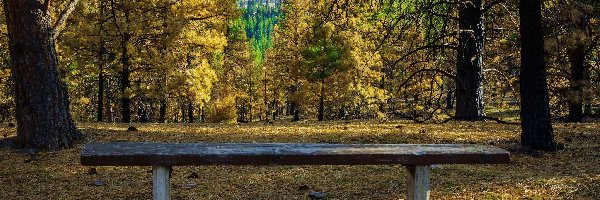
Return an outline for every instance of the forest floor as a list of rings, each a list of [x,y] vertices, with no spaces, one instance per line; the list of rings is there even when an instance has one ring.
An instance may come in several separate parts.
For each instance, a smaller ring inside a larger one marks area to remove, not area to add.
[[[431,199],[600,199],[600,122],[580,123],[576,124],[554,123],[556,141],[564,145],[564,149],[555,153],[550,153],[520,150],[518,146],[520,127],[515,125],[504,125],[492,122],[449,122],[445,124],[419,124],[406,121],[337,121],[333,122],[301,122],[297,123],[277,122],[273,124],[255,123],[238,125],[204,124],[134,124],[140,131],[126,132],[128,125],[99,123],[79,124],[79,128],[88,135],[86,140],[68,150],[35,153],[31,150],[11,148],[10,138],[15,136],[15,129],[0,124],[0,199],[151,199],[151,167],[97,167],[92,174],[91,168],[79,165],[79,154],[84,143],[96,141],[211,142],[301,142],[334,143],[473,143],[494,145],[511,151],[511,163],[506,165],[443,165],[433,170]],[[172,176],[172,195],[174,199],[309,199],[308,194],[313,191],[326,192],[330,199],[404,199],[406,189],[406,170],[401,166],[279,166],[275,167],[237,166],[210,166],[206,167],[175,167]]]

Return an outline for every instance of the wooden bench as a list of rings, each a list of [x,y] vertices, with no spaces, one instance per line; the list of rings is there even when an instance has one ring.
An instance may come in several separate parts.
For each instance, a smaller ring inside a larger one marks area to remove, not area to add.
[[[464,144],[308,144],[286,143],[129,143],[88,143],[81,152],[81,164],[87,166],[153,166],[153,199],[170,199],[170,172],[171,166],[212,165],[391,165],[396,164],[406,166],[409,172],[408,181],[408,199],[429,199],[430,166],[436,164],[504,164],[509,163],[509,153],[502,149],[491,146]]]

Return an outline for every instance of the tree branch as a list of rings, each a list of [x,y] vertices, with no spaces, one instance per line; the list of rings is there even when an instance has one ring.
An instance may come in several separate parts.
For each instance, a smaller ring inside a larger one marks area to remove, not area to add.
[[[53,27],[53,31],[52,35],[53,39],[56,39],[60,34],[62,30],[63,30],[67,20],[70,15],[74,10],[79,1],[80,0],[71,0],[68,4],[66,8],[61,12],[58,19],[55,23]],[[48,3],[51,0],[47,0]]]
[[[449,72],[439,69],[421,69],[413,73],[404,81],[398,86],[398,88],[397,92],[399,92],[401,88],[405,87],[406,85],[412,78],[420,73],[427,72],[434,72],[439,73],[452,79],[456,81],[457,77]]]
[[[485,5],[484,6],[482,10],[481,9],[481,14],[484,14],[496,5],[501,4],[499,3],[503,3],[506,1],[504,0],[497,0],[490,2]]]
[[[43,9],[43,10],[46,14],[49,10],[50,2],[52,0],[45,0],[43,6],[44,4]]]

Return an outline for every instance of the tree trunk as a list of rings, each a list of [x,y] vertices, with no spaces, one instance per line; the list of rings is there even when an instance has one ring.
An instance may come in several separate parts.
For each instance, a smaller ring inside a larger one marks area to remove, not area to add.
[[[122,68],[120,80],[121,100],[121,108],[122,122],[126,123],[130,123],[131,121],[130,99],[126,92],[129,87],[130,89],[130,63],[129,56],[127,50],[127,45],[131,37],[127,34],[122,36],[121,46],[122,56],[121,60],[122,64]]]
[[[300,121],[300,113],[299,106],[296,99],[295,95],[298,90],[298,85],[296,81],[295,80],[296,84],[292,87],[291,93],[290,91],[290,96],[292,96],[291,107],[291,113],[293,116],[292,122],[293,121],[295,122]]]
[[[204,107],[205,106],[201,107],[201,120],[200,118],[201,121],[199,122],[204,123],[206,122],[205,117],[205,111]]]
[[[569,113],[568,120],[571,122],[582,122],[583,118],[583,86],[585,67],[585,47],[582,45],[577,45],[577,47],[569,51],[569,56],[571,68],[570,86],[569,105]]]
[[[186,107],[184,103],[182,101],[179,106],[179,108],[181,112],[181,123],[186,123],[187,121]]]
[[[321,78],[321,86],[319,98],[318,116],[318,121],[323,121],[324,119],[324,93],[325,89],[324,87],[325,83],[324,78]]]
[[[69,104],[66,86],[61,81],[55,47],[55,42],[52,36],[55,30],[51,25],[52,21],[51,17],[44,7],[43,2],[30,0],[29,1],[3,0],[6,19],[6,23],[8,27],[9,47],[11,59],[11,72],[14,83],[17,129],[17,143],[26,147],[35,147],[47,149],[56,149],[69,147],[73,145],[75,141],[82,139],[83,135],[77,130],[69,112]]]
[[[188,122],[190,123],[194,123],[193,105],[192,103],[188,103],[188,110],[187,108],[188,116]]]
[[[520,11],[521,51],[520,93],[521,97],[521,116],[522,122],[521,145],[527,147],[549,151],[553,151],[557,150],[556,144],[553,137],[553,131],[551,123],[551,117],[549,109],[549,97],[546,79],[546,73],[544,59],[544,36],[542,24],[541,7],[541,0],[520,0]]]
[[[454,107],[454,97],[453,93],[455,93],[451,90],[447,90],[449,91],[447,92],[445,102],[446,100],[446,109],[453,109]]]
[[[482,19],[482,0],[473,0],[461,4],[459,14],[460,19],[459,24],[460,33],[459,38],[459,44],[457,60],[456,99],[457,97],[455,118],[463,120],[478,120],[485,116],[483,97],[483,76],[482,63],[484,36],[484,29]]]
[[[103,118],[104,100],[104,85],[105,79],[103,71],[103,63],[101,59],[102,55],[102,53],[100,53],[100,60],[101,60],[99,64],[98,84],[98,88],[97,105],[97,122],[103,122]]]
[[[159,114],[159,123],[165,123],[166,121],[166,113],[167,105],[166,98],[160,101]]]

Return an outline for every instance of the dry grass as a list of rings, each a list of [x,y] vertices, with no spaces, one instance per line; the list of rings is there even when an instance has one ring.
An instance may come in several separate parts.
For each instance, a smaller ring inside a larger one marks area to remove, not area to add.
[[[98,141],[157,141],[180,142],[312,142],[335,143],[468,143],[491,144],[510,150],[513,154],[509,165],[445,165],[433,171],[431,195],[433,199],[600,199],[600,123],[564,124],[555,124],[557,142],[565,144],[565,149],[556,153],[521,153],[518,148],[519,126],[482,122],[473,123],[453,122],[445,124],[415,124],[404,121],[385,122],[353,121],[316,123],[315,122],[235,125],[169,124],[136,124],[139,132],[126,132],[127,124],[80,124],[79,126],[88,136],[85,142]],[[404,199],[406,171],[400,166],[280,166],[276,167],[232,166],[211,166],[207,167],[175,167],[172,176],[172,194],[174,199],[307,199],[309,191],[322,191],[328,193],[330,199]],[[24,150],[11,149],[9,139],[3,139],[0,151],[0,199],[151,199],[151,176],[149,167],[97,167],[98,174],[88,175],[89,167],[80,166],[78,158],[83,143],[69,150],[39,153],[33,158]],[[0,135],[14,136],[15,128],[0,128]],[[193,172],[198,174],[200,178],[186,178]],[[105,182],[106,186],[95,186],[95,181]]]

